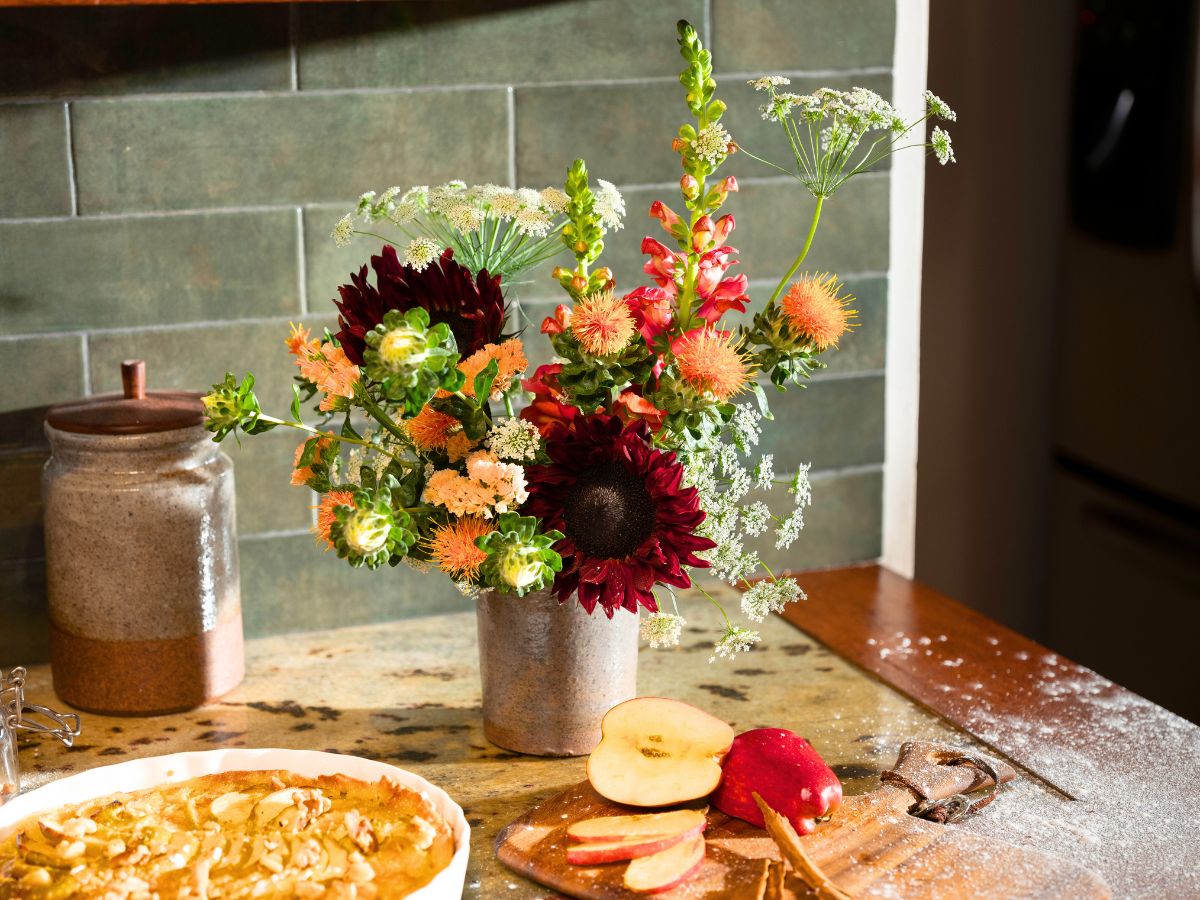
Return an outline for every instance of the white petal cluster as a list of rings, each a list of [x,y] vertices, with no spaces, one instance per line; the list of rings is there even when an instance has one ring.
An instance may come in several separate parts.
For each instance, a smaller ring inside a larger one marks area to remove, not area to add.
[[[941,165],[956,161],[949,134],[939,126],[935,126],[931,133],[930,144],[938,161]]]
[[[640,625],[640,639],[647,641],[652,649],[674,646],[679,644],[682,631],[686,621],[680,616],[663,612],[654,612],[642,618]]]
[[[418,272],[423,271],[435,260],[441,255],[442,249],[436,242],[431,239],[423,237],[412,240],[407,247],[404,264],[410,266]]]
[[[755,584],[742,595],[741,608],[744,615],[753,622],[762,622],[771,612],[782,612],[788,603],[808,598],[793,578],[781,578],[776,580],[767,580]]]
[[[790,79],[786,77],[778,75],[766,75],[755,79],[749,80],[747,83],[757,91],[765,91],[777,87],[791,84]]]
[[[553,227],[553,221],[550,215],[539,206],[524,206],[519,209],[515,216],[515,227],[524,234],[534,237],[541,238],[549,234]]]
[[[691,147],[696,156],[714,168],[722,162],[728,155],[728,149],[732,139],[728,131],[720,123],[713,123],[704,127],[691,142]]]
[[[485,442],[489,450],[501,459],[517,462],[536,460],[542,441],[539,430],[533,423],[519,418],[509,418],[501,421],[492,429]]]
[[[332,230],[331,236],[335,245],[339,247],[343,247],[349,245],[352,239],[354,230],[352,214],[348,213],[336,222]]]
[[[748,652],[753,645],[761,641],[760,633],[736,626],[730,625],[723,636],[714,646],[714,652],[708,662],[713,663],[719,658],[732,659],[740,653]]]
[[[953,122],[957,120],[956,112],[944,101],[927,89],[924,94],[928,115],[947,121]]]
[[[570,202],[569,196],[561,189],[554,187],[547,187],[540,192],[539,196],[544,207],[552,214],[560,214],[565,212]]]
[[[614,184],[603,179],[597,179],[597,188],[594,193],[595,201],[594,209],[600,217],[601,225],[610,230],[620,230],[623,226],[622,220],[626,212],[624,201],[621,194]]]

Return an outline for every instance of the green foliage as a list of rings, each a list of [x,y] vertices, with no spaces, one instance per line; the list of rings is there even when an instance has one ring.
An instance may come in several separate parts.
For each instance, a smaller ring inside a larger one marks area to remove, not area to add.
[[[536,517],[525,517],[511,511],[500,515],[496,521],[494,531],[477,539],[477,546],[489,555],[480,568],[480,576],[484,585],[506,593],[514,593],[520,596],[549,586],[562,567],[562,558],[553,548],[553,544],[565,536],[556,530],[539,533],[540,523]]]
[[[253,375],[248,373],[239,385],[232,372],[227,372],[223,381],[212,385],[212,391],[201,399],[206,411],[205,428],[214,433],[213,441],[220,442],[231,434],[235,436],[239,430],[248,435],[260,434],[273,429],[278,423],[262,419],[263,414],[257,397],[253,390],[255,381]]]
[[[568,331],[549,336],[556,354],[564,360],[557,381],[573,404],[585,412],[592,412],[601,407],[607,408],[619,393],[632,384],[644,384],[650,376],[654,365],[654,355],[643,341],[634,341],[618,353],[602,357],[591,356],[584,351],[575,337]]]
[[[417,415],[440,388],[452,392],[461,389],[465,376],[456,368],[459,357],[454,337],[447,323],[438,323],[430,328],[428,311],[418,307],[404,313],[394,310],[388,312],[381,323],[365,336],[364,373],[367,379],[378,386],[381,394],[390,403],[403,406],[407,415]]]
[[[365,484],[354,494],[353,505],[341,505],[334,510],[335,520],[329,533],[338,555],[354,567],[366,566],[374,569],[389,561],[394,565],[407,554],[419,538],[412,518],[403,507],[395,506],[393,493],[401,494],[401,485],[392,475],[386,475],[379,484]]]

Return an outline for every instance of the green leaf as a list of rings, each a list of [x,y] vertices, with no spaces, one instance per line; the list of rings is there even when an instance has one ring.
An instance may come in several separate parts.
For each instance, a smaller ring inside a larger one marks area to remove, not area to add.
[[[493,358],[475,377],[473,383],[475,395],[476,405],[481,408],[488,402],[495,381],[498,374],[498,362]]]
[[[292,421],[299,423],[302,417],[301,408],[302,403],[300,390],[297,384],[292,384],[293,398],[290,409],[292,418]]]
[[[350,414],[347,413],[342,426],[340,433],[343,437],[346,437],[361,440],[361,435],[351,426]]]

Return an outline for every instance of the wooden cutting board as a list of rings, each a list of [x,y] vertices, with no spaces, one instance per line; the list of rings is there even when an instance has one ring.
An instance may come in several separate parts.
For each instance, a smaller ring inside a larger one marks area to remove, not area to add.
[[[954,825],[937,824],[907,814],[915,802],[913,792],[898,783],[885,783],[870,793],[847,797],[832,819],[801,840],[805,852],[840,889],[855,897],[954,898],[1107,898],[1112,896],[1103,880],[1092,871],[1042,853],[963,832]],[[497,838],[496,853],[501,862],[520,874],[564,894],[584,900],[625,900],[638,896],[622,886],[626,862],[584,867],[568,864],[564,853],[570,842],[565,832],[570,823],[593,817],[647,812],[609,802],[583,782],[540,804],[506,827]],[[753,900],[765,896],[770,861],[782,859],[776,844],[763,830],[714,810],[708,812],[706,860],[686,883],[655,897]],[[929,766],[932,752],[954,753],[939,745],[906,743],[895,769],[936,799],[992,782],[967,766]],[[807,886],[789,870],[784,880],[783,898],[813,897]],[[997,802],[982,815],[1004,815],[1002,792]],[[1000,762],[1002,782],[1012,779],[1012,770]]]

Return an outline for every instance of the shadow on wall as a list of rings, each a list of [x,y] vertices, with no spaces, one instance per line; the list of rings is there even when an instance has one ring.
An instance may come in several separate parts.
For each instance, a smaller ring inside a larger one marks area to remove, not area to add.
[[[351,40],[358,35],[421,28],[427,44],[437,45],[437,32],[453,33],[456,22],[557,4],[560,0],[456,0],[452,3],[398,3],[335,4],[333,9],[312,6],[301,20],[287,4],[240,5],[226,10],[209,6],[140,6],[82,10],[75,8],[6,10],[0,36],[0,92],[8,96],[147,92],[169,73],[173,82],[186,81],[185,90],[210,91],[226,87],[222,72],[210,64],[225,59],[239,61],[239,88],[287,89],[290,85],[277,83],[272,62],[289,55],[293,35],[307,43]],[[257,59],[263,64],[258,85],[246,85],[245,65]],[[397,66],[427,67],[429,60],[409,56],[408,60],[396,60]],[[214,29],[214,19],[225,15],[236,28]],[[477,60],[481,69],[496,69],[494,59]],[[211,40],[219,30],[221,41]]]

